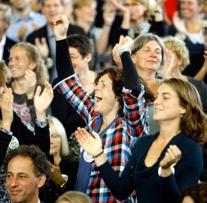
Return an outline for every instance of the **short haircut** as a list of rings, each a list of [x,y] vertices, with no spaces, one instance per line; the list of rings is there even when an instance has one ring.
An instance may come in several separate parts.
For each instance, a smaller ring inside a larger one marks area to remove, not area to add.
[[[173,52],[181,62],[181,67],[180,67],[182,71],[190,62],[189,59],[189,52],[184,42],[177,38],[172,36],[168,36],[168,37],[163,38],[163,40],[165,47]]]
[[[78,34],[73,34],[68,36],[68,40],[69,48],[72,47],[77,49],[80,54],[83,58],[89,54],[93,54],[93,47],[92,43],[88,37],[84,35]]]
[[[159,36],[151,33],[146,33],[148,34],[142,34],[138,36],[134,39],[134,45],[132,49],[132,53],[134,54],[145,46],[148,42],[152,41],[156,41],[160,47],[161,49],[161,57],[162,55],[161,65],[163,65],[164,61],[164,44]]]
[[[47,178],[47,180],[50,176],[50,168],[48,160],[44,152],[41,151],[37,146],[33,145],[20,145],[19,147],[13,150],[7,155],[6,160],[5,167],[7,172],[9,162],[14,158],[18,156],[24,157],[26,158],[30,158],[34,165],[34,174],[38,177],[42,175],[45,175]]]

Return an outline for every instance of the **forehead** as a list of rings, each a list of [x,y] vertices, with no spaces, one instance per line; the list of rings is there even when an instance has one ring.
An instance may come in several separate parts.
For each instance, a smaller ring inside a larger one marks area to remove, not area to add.
[[[176,92],[172,89],[173,88],[168,85],[164,83],[160,85],[157,92],[158,92],[158,94],[168,93],[172,95],[177,95]]]
[[[33,173],[34,169],[34,165],[31,159],[32,158],[20,156],[17,156],[13,158],[9,161],[7,169],[7,172],[18,173],[25,173],[29,174]]]
[[[14,54],[14,53],[18,55],[21,55],[26,53],[26,51],[23,47],[17,46],[12,48],[11,47],[10,54]]]
[[[160,45],[157,41],[153,40],[149,40],[151,41],[145,41],[147,42],[143,43],[143,47],[149,47],[157,49],[160,49],[161,51],[161,46]]]
[[[70,54],[75,55],[80,55],[80,53],[78,49],[74,47],[69,47],[69,50]]]
[[[111,82],[112,84],[112,79],[110,78],[108,73],[104,74],[104,75],[100,77],[98,81],[105,82]]]

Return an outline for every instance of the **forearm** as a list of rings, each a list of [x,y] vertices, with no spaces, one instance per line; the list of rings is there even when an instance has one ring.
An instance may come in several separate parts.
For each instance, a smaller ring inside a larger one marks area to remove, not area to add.
[[[69,54],[68,47],[67,39],[61,39],[63,40],[56,41],[56,65],[58,77],[58,81],[60,81],[64,79],[69,76],[74,74],[74,72],[71,59]]]
[[[125,88],[133,90],[137,94],[139,94],[141,90],[141,84],[139,79],[138,74],[136,70],[135,65],[134,65],[129,52],[128,51],[121,53],[121,59],[123,67],[124,80]]]

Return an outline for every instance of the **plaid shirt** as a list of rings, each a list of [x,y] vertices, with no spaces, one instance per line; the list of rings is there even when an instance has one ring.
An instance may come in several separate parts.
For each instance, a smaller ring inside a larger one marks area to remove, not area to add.
[[[130,91],[124,88],[123,91],[124,108],[123,109],[123,116],[118,115],[113,121],[106,129],[99,133],[103,143],[104,152],[109,162],[114,170],[121,174],[131,154],[132,149],[137,139],[141,136],[147,134],[148,130],[146,122],[145,109],[144,88],[142,85],[142,89],[140,94],[137,98],[131,94]],[[54,88],[58,87],[58,91],[64,95],[67,101],[71,104],[87,123],[87,127],[89,131],[94,130],[97,124],[97,120],[103,119],[101,115],[94,112],[94,101],[86,91],[81,87],[77,81],[77,76],[73,75],[57,84]],[[102,203],[112,203],[119,202],[112,194],[107,187],[101,177],[99,172],[96,167],[94,161],[91,162],[92,170],[90,174],[88,187],[87,190],[87,194],[91,197],[93,202]],[[127,199],[125,202],[129,202]]]

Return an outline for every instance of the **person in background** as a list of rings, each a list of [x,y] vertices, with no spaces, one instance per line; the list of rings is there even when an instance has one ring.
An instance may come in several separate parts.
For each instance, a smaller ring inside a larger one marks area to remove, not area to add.
[[[177,38],[172,36],[167,37],[163,38],[163,40],[165,47],[165,62],[161,70],[161,74],[163,79],[172,78],[172,77],[179,78],[183,80],[188,81],[193,84],[196,88],[200,95],[204,112],[207,113],[207,103],[206,99],[207,91],[207,86],[204,82],[200,80],[196,80],[193,78],[182,73],[185,68],[189,63],[189,52],[184,42]]]
[[[10,38],[6,36],[6,31],[9,25],[10,9],[8,5],[1,3],[0,4],[0,46],[0,60],[3,60],[7,62],[8,64],[9,52],[10,49],[16,42],[11,39]]]
[[[89,196],[88,196],[84,193],[76,191],[68,191],[70,192],[66,192],[57,199],[55,203],[92,203],[92,201]]]
[[[46,187],[41,190],[40,196],[45,203],[51,203],[55,202],[56,199],[65,192],[70,190],[74,190],[76,178],[78,167],[78,163],[70,160],[69,153],[68,141],[66,133],[64,128],[61,122],[56,118],[52,116],[49,116],[48,119],[50,134],[50,160],[51,178],[49,182]]]
[[[20,145],[26,144],[29,145],[31,144],[39,146],[46,154],[49,150],[50,143],[49,140],[49,128],[47,122],[46,116],[48,107],[50,104],[53,97],[53,92],[51,87],[49,83],[45,83],[44,89],[41,90],[41,87],[37,87],[34,98],[34,104],[35,108],[36,120],[34,130],[35,135],[28,135],[27,131],[28,131],[19,118],[13,111],[13,96],[11,88],[7,88],[3,82],[4,86],[1,89],[0,109],[1,111],[0,145],[1,143],[0,150],[0,183],[0,199],[5,203],[10,203],[8,196],[6,192],[5,184],[5,178],[6,174],[4,166],[5,164],[5,157],[8,153],[16,148]],[[7,76],[5,71],[7,67],[5,63],[1,63],[1,70],[2,78]],[[14,122],[16,126],[14,132],[12,126]],[[49,156],[49,152],[47,155]]]
[[[206,203],[207,201],[207,182],[203,182],[201,183],[195,184],[195,185],[191,187],[186,189],[183,193],[183,198],[182,203]]]
[[[47,158],[45,154],[37,147],[33,145],[27,146],[28,145],[23,145],[18,148],[10,152],[7,156],[6,165],[5,164],[7,174],[6,179],[6,184],[9,195],[12,202],[36,203],[41,203],[39,196],[39,188],[43,187],[49,177],[50,170]]]
[[[26,37],[32,32],[42,26],[46,24],[46,19],[44,15],[40,13],[31,10],[31,0],[10,0],[11,10],[10,20],[10,24],[8,28],[6,33],[9,38],[16,42],[25,41]]]
[[[56,51],[55,44],[55,38],[54,33],[52,27],[52,23],[55,17],[62,14],[64,11],[64,7],[63,0],[43,0],[42,3],[42,12],[45,16],[47,20],[47,23],[43,26],[31,33],[26,39],[26,41],[31,43],[35,45],[38,49],[42,58],[44,59],[49,75],[49,80],[52,84],[52,82],[57,76],[55,65],[55,55]],[[68,33],[73,34],[77,33],[84,34],[83,30],[79,27],[75,25],[71,25],[69,31],[68,29]]]

